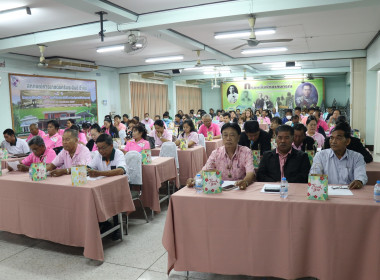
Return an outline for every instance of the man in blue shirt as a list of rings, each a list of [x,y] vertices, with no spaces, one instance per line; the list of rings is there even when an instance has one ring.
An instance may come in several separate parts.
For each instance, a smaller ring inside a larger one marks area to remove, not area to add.
[[[363,156],[356,152],[347,149],[347,147],[350,143],[350,126],[346,123],[340,123],[331,131],[330,142],[330,149],[323,150],[317,153],[314,159],[313,164],[310,170],[310,174],[328,174],[328,184],[348,185],[350,189],[360,189],[367,183],[366,166]]]

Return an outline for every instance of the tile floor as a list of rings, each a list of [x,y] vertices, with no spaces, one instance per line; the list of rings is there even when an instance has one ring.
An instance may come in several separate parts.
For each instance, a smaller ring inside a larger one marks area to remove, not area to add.
[[[83,257],[83,248],[71,247],[4,232],[0,232],[0,280],[17,279],[37,280],[54,279],[89,279],[94,280],[99,279],[103,280],[116,279],[137,280],[186,279],[185,272],[171,272],[170,276],[166,276],[167,254],[161,242],[168,204],[164,202],[161,207],[163,211],[155,216],[154,220],[147,224],[141,218],[130,221],[129,233],[122,242],[114,241],[106,237],[103,241],[105,260],[103,264]],[[228,280],[247,279],[261,280],[263,277],[229,276],[194,272],[190,272],[190,279]],[[134,215],[140,216],[141,212]]]

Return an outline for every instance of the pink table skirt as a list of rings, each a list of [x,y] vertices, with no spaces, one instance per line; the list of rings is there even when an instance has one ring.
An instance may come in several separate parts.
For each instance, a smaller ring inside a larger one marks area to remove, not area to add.
[[[193,271],[231,275],[269,276],[290,279],[305,277],[316,277],[323,280],[372,279],[380,279],[380,222],[380,204],[373,201],[373,186],[366,186],[360,190],[353,190],[354,196],[331,196],[327,202],[306,200],[307,184],[290,184],[288,200],[282,201],[278,194],[260,193],[263,183],[254,183],[246,191],[234,190],[217,194],[196,194],[193,189],[183,188],[171,196],[163,237],[163,244],[168,252],[168,274],[172,268],[178,271]]]
[[[78,187],[71,186],[71,177],[66,175],[56,178],[48,177],[46,181],[32,182],[29,178],[29,173],[13,172],[8,173],[4,170],[2,171],[7,174],[0,177],[0,230],[14,233],[76,247],[84,247],[84,256],[88,258],[103,261],[104,259],[103,247],[98,224],[121,212],[130,212],[135,210],[126,176],[118,176],[105,178],[94,181],[89,181],[86,185]]]
[[[217,139],[215,140],[209,141],[205,141],[206,145],[206,150],[207,158],[211,155],[212,151],[213,151],[222,146],[223,144],[223,140],[221,139]]]
[[[26,157],[23,157],[19,158],[10,158],[1,160],[1,167],[2,169],[6,169],[8,168],[8,164],[7,164],[8,162],[19,161],[21,164],[21,161]]]
[[[375,185],[377,180],[380,180],[380,162],[373,162],[366,164],[366,170],[368,178],[368,180],[367,185],[371,185],[373,186]]]
[[[159,190],[161,187],[161,183],[170,180],[175,179],[175,184],[178,189],[180,185],[179,182],[179,178],[174,158],[158,157],[153,160],[151,164],[142,166],[143,190],[141,199],[143,203],[144,207],[148,207],[153,210],[157,212],[161,211],[160,207],[159,198]]]
[[[177,149],[178,153],[179,171],[179,180],[181,185],[185,185],[188,178],[194,177],[203,167],[207,161],[207,157],[206,152],[203,146],[196,146],[187,150],[181,150]],[[152,156],[159,156],[160,148],[152,149]]]

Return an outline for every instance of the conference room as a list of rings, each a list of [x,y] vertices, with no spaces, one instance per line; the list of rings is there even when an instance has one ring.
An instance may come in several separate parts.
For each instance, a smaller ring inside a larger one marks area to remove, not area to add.
[[[301,279],[380,279],[379,262],[380,181],[380,131],[380,2],[373,0],[283,1],[241,0],[164,0],[106,0],[2,0],[0,6],[0,134],[0,279]]]

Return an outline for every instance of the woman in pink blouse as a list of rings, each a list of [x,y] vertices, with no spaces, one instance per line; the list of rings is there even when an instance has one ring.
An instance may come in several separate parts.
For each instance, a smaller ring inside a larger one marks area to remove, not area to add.
[[[147,131],[144,124],[140,123],[139,123],[133,127],[132,132],[132,140],[127,141],[126,145],[123,151],[125,153],[126,153],[130,151],[135,151],[140,152],[143,150],[149,150],[150,146],[149,141],[146,140],[147,136]]]
[[[154,123],[154,128],[156,129],[150,132],[149,136],[154,138],[156,147],[161,147],[161,145],[165,142],[172,142],[172,135],[166,128],[165,130],[165,125],[163,121],[161,120],[156,120]]]
[[[86,145],[88,141],[87,140],[85,133],[80,129],[78,125],[71,125],[70,129],[74,129],[74,130],[78,131],[78,135],[79,143],[85,145]]]
[[[312,137],[317,143],[319,148],[322,148],[324,144],[325,137],[321,134],[316,131],[317,129],[317,121],[315,117],[313,116],[309,116],[306,122],[306,124],[307,130],[306,135]]]
[[[178,139],[175,143],[178,147],[180,143],[180,139],[185,139],[187,142],[189,148],[194,146],[198,145],[199,140],[197,131],[196,130],[194,124],[192,120],[185,120],[183,124],[183,128],[184,132],[180,134],[179,133]]]
[[[223,181],[236,181],[235,185],[241,189],[245,189],[255,180],[255,175],[251,150],[247,147],[238,145],[241,132],[240,126],[236,123],[227,123],[222,126],[221,132],[223,141],[223,146],[213,151],[208,159],[206,165],[201,169],[204,171],[213,170],[217,170],[221,172]],[[194,186],[194,179],[190,178],[187,182],[187,186],[190,187]]]

